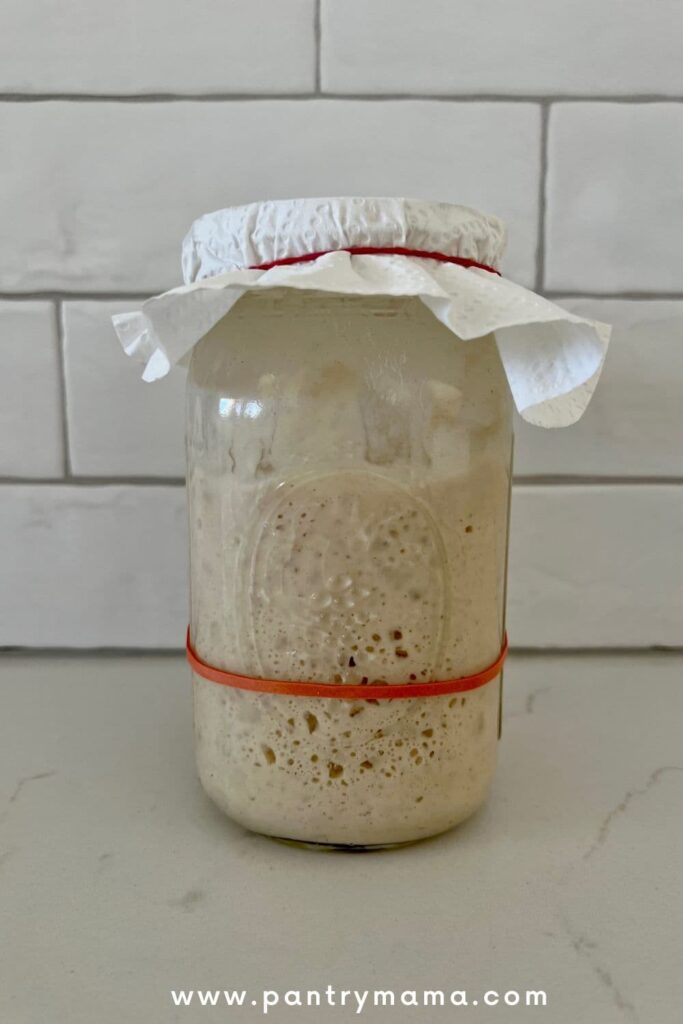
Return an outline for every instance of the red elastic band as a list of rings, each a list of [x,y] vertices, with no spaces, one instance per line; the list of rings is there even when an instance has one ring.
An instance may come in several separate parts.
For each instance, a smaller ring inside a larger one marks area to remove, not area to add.
[[[187,659],[193,671],[204,678],[219,684],[250,691],[273,693],[293,696],[316,697],[356,700],[398,699],[441,695],[468,691],[484,685],[495,678],[500,673],[508,651],[508,640],[506,634],[499,656],[490,666],[472,675],[441,681],[404,683],[400,684],[344,684],[265,679],[244,676],[218,669],[205,663],[198,657],[191,644],[190,631],[188,626],[186,641]]]
[[[260,270],[265,271],[277,266],[283,266],[314,261],[320,257],[335,252],[346,252],[352,255],[397,255],[435,260],[440,262],[453,264],[468,268],[477,268],[501,276],[499,271],[493,267],[468,258],[448,255],[444,253],[398,247],[351,246],[339,249],[323,251],[282,258],[258,265],[252,265],[248,269]]]

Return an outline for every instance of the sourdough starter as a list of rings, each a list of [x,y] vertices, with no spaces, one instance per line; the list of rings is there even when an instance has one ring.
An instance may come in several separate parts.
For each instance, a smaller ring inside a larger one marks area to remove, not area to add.
[[[493,339],[459,342],[416,299],[350,299],[289,293],[244,298],[195,350],[191,372],[188,433],[193,644],[202,661],[242,674],[275,679],[360,683],[426,681],[474,673],[496,660],[502,640],[511,440],[509,400]],[[445,830],[469,816],[484,800],[493,775],[498,729],[500,679],[463,694],[378,701],[295,697],[247,692],[194,676],[197,761],[203,786],[217,804],[246,827],[282,838],[339,845],[383,845],[410,841]]]

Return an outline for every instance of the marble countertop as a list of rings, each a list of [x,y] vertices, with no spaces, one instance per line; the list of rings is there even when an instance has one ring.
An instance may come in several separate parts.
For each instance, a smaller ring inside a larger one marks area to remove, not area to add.
[[[188,672],[180,656],[8,656],[0,661],[0,894],[4,939],[0,953],[0,1020],[5,1024],[106,1024],[231,1021],[465,1020],[478,1024],[534,1019],[549,1024],[678,1024],[683,1018],[683,657],[675,654],[512,656],[506,675],[506,712],[495,791],[484,810],[454,832],[409,848],[370,854],[315,853],[248,834],[224,818],[203,795],[194,773]],[[388,1008],[339,1004],[341,990],[422,992],[426,989],[467,992],[468,1007]],[[244,1008],[174,1007],[170,990],[247,990]],[[311,1008],[276,1006],[263,1018],[262,991],[326,991],[332,985],[334,1005]],[[546,991],[546,1007],[485,1007],[482,996],[486,991]]]

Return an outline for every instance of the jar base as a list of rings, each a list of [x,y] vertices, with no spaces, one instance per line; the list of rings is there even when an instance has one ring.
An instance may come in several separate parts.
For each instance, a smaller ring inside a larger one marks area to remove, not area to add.
[[[396,849],[414,845],[432,837],[420,837],[406,841],[372,844],[357,844],[331,843],[308,841],[264,834],[268,838],[280,843],[297,848],[313,850],[319,852],[369,853],[379,851]]]

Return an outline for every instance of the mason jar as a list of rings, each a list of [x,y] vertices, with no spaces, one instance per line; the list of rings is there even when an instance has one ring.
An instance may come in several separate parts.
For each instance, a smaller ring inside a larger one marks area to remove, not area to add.
[[[407,843],[445,831],[470,816],[485,801],[494,773],[500,714],[500,652],[504,645],[505,590],[512,447],[512,400],[493,335],[464,342],[443,325],[416,296],[344,295],[285,288],[250,290],[193,348],[188,376],[187,441],[191,566],[191,644],[196,660],[238,679],[228,686],[195,670],[193,677],[196,751],[201,785],[220,808],[246,828],[284,840],[339,847],[373,847]],[[239,685],[239,679],[298,682],[293,691],[259,690]],[[470,680],[443,693],[436,682]],[[331,697],[316,683],[335,687]]]

